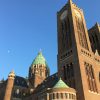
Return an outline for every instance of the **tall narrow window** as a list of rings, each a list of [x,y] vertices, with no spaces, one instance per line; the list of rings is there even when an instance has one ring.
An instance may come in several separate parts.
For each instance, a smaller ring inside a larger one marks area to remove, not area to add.
[[[95,37],[97,44],[98,42],[98,38],[96,34],[95,33]]]
[[[75,19],[76,17],[76,23],[77,29],[79,40],[80,45],[84,48],[88,50],[89,50],[87,41],[85,29],[82,19],[81,19],[76,16]]]
[[[67,79],[66,75],[67,75],[66,71],[66,67],[64,65],[64,79],[66,80]]]
[[[63,93],[61,93],[61,99],[63,99]]]
[[[96,83],[94,75],[94,71],[91,64],[85,62],[85,64],[84,62],[85,68],[87,79],[89,90],[94,92],[98,92]]]
[[[74,71],[73,65],[74,64],[70,63],[65,66],[64,67],[64,78],[69,86],[73,88],[75,88],[75,84]]]
[[[56,93],[56,98],[59,99],[59,93]]]
[[[69,94],[65,93],[65,98],[68,99],[68,95]]]
[[[55,93],[53,93],[53,99],[55,99]]]
[[[68,15],[65,19],[61,20],[61,26],[62,32],[61,37],[62,45],[62,49],[63,51],[68,50],[72,47],[71,33],[70,23]]]
[[[92,34],[92,39],[94,44],[95,44],[95,40],[93,35]]]

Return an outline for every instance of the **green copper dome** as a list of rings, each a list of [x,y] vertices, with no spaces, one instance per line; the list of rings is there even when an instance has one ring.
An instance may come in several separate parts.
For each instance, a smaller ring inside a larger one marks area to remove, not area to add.
[[[48,68],[48,66],[44,57],[42,54],[42,52],[41,53],[40,51],[34,60],[32,64],[33,65],[41,64],[42,65],[46,65]]]
[[[59,80],[53,88],[68,88],[70,87],[66,85],[61,79],[61,77]]]

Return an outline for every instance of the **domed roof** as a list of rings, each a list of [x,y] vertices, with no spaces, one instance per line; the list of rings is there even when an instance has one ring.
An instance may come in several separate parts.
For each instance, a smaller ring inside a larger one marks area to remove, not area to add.
[[[66,85],[61,79],[61,77],[59,80],[53,88],[68,88],[70,87]]]
[[[48,68],[48,66],[44,57],[42,54],[42,52],[40,51],[32,63],[32,65],[38,65],[36,64],[46,65]]]

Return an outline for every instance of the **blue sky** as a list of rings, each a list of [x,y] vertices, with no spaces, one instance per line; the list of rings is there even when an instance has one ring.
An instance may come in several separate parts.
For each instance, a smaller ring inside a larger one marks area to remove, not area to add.
[[[60,10],[60,8],[68,1],[66,0],[0,0],[0,79],[2,79],[4,77],[6,79],[10,71],[13,70],[15,71],[16,75],[20,75],[25,77],[28,76],[28,70],[30,65],[40,49],[42,49],[43,54],[45,57],[47,61],[51,71],[51,74],[55,73],[57,70],[57,25],[56,12]],[[100,0],[74,0],[72,1],[78,5],[78,6],[84,10],[85,17],[87,25],[88,29],[89,28],[95,24],[97,22],[99,22],[100,24]]]

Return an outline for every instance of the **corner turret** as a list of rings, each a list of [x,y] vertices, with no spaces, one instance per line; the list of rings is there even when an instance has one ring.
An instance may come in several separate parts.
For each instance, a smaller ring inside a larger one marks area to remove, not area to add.
[[[11,71],[8,76],[8,78],[6,88],[4,99],[5,100],[11,100],[11,96],[14,83],[15,75],[14,71]]]

